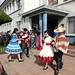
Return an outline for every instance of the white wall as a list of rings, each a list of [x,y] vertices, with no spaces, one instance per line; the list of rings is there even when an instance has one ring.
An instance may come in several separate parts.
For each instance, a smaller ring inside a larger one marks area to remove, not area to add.
[[[10,25],[10,23],[6,23],[0,26],[0,33],[2,31],[7,32],[9,30],[13,31],[13,29],[17,27],[17,23],[15,22],[20,21],[21,21],[21,19],[20,10],[16,12],[11,14],[12,15],[8,15],[13,19],[11,23]],[[2,29],[3,28],[5,29]]]
[[[21,8],[23,8],[22,13],[29,11],[39,6],[39,0],[24,0],[24,4],[22,5],[25,5]]]
[[[67,10],[71,12],[75,12],[75,8],[74,10],[75,5],[75,1],[72,1],[68,2],[61,4],[57,6],[56,7]]]
[[[14,28],[17,27],[17,23],[15,22],[20,21],[22,21],[21,18],[22,18],[21,14],[33,9],[39,6],[39,0],[21,0],[21,6],[20,10],[19,10],[15,11],[17,9],[17,6],[15,2],[14,6],[15,4],[15,9],[14,9],[15,12],[13,12],[13,7],[11,4],[11,10],[10,8],[11,12],[8,13],[8,12],[5,13],[10,14],[9,16],[13,19],[10,26],[9,23],[6,23],[0,26],[0,32],[3,31],[5,32],[9,30],[9,29],[13,31]],[[29,28],[27,29],[31,30],[31,21],[29,17],[26,17],[25,19],[25,23],[23,23],[21,22],[21,27],[20,25],[21,29],[24,27]],[[5,29],[2,29],[3,28]]]
[[[66,3],[61,4],[57,6],[58,8],[63,9],[69,11],[69,14],[64,18],[63,19],[60,23],[59,21],[59,26],[60,24],[64,24],[67,30],[66,32],[68,32],[68,17],[75,16],[75,8],[74,10],[75,5],[75,1],[71,1],[71,2],[64,4]]]
[[[21,27],[23,27],[20,29],[25,28],[26,28],[30,31],[32,29],[31,24],[31,18],[27,17],[25,17],[25,23],[24,21]]]
[[[58,0],[58,4],[60,4],[64,2],[64,0]]]

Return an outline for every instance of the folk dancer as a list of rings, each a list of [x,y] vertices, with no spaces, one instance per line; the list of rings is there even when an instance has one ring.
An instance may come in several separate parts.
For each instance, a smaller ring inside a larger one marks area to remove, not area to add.
[[[44,45],[42,50],[40,52],[38,56],[45,64],[44,68],[42,69],[44,70],[48,69],[48,62],[52,62],[54,57],[53,49],[51,45],[52,40],[53,40],[51,36],[49,36],[49,32],[46,30],[44,33],[45,37],[46,37],[44,41]]]
[[[26,28],[23,29],[25,33],[24,37],[23,35],[22,37],[24,40],[25,47],[27,52],[26,51],[26,55],[29,59],[29,48],[30,44],[29,46],[30,42],[29,44],[30,40],[30,39],[28,31]]]
[[[21,62],[23,61],[20,56],[20,54],[22,51],[20,46],[18,42],[18,40],[20,40],[22,39],[18,39],[17,35],[18,31],[17,27],[16,29],[15,27],[12,35],[11,34],[11,39],[9,43],[6,48],[5,52],[8,54],[9,54],[8,59],[9,63],[11,61],[13,61],[12,56],[10,55],[17,54],[18,58],[18,61]]]
[[[57,75],[59,72],[59,68],[60,70],[63,66],[62,58],[63,54],[63,53],[67,53],[68,48],[67,50],[69,43],[66,37],[63,32],[66,30],[62,27],[59,27],[53,31],[58,33],[58,36],[55,38],[56,48],[58,52],[56,52],[55,59],[55,60],[57,64],[57,66],[55,72]]]

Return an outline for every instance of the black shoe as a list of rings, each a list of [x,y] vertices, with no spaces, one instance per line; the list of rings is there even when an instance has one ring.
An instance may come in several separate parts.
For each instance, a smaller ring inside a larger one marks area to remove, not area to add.
[[[29,55],[25,55],[28,57],[29,59]]]
[[[26,56],[29,58],[29,55]]]
[[[48,67],[44,67],[43,70],[49,69],[48,68]]]
[[[25,60],[18,60],[18,62],[23,62]]]
[[[15,61],[12,59],[8,59],[9,62]]]

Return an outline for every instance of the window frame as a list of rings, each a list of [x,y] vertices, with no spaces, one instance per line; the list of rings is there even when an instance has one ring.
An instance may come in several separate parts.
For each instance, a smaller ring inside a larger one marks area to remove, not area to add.
[[[75,36],[75,29],[74,30],[73,32],[69,32],[70,28],[70,26],[71,25],[73,24],[69,24],[72,22],[74,23],[74,25],[72,26],[71,27],[72,28],[75,28],[75,27],[74,26],[75,26],[75,16],[71,17],[68,17],[68,34],[74,34]]]

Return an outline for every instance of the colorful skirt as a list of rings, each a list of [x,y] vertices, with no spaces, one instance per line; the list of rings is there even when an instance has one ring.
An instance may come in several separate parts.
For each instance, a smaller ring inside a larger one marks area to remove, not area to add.
[[[21,48],[18,42],[10,42],[7,46],[5,52],[8,54],[17,54],[22,52]]]
[[[44,50],[43,48],[38,56],[43,62],[52,62],[54,57],[54,53],[53,52],[50,48],[46,49],[48,48],[44,48]]]

